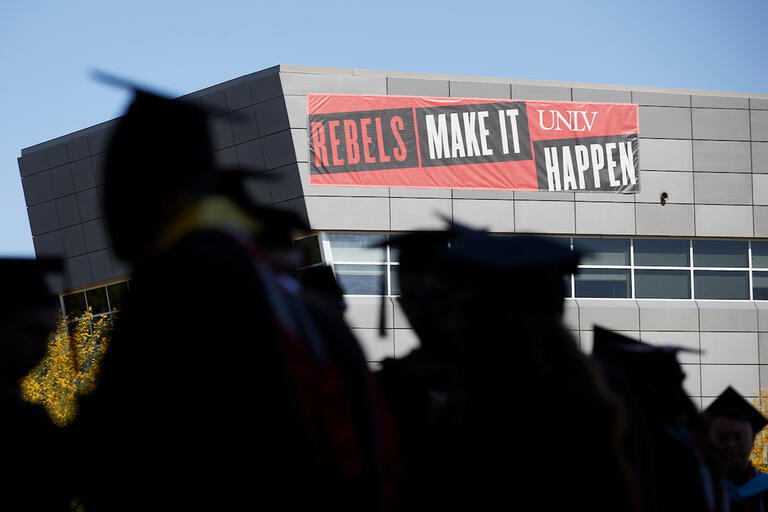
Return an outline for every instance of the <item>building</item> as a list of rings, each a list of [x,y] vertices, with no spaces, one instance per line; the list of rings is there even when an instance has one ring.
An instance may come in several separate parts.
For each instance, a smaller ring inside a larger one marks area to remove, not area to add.
[[[395,232],[443,226],[442,216],[499,233],[537,232],[565,238],[575,246],[595,251],[571,286],[564,320],[586,352],[590,350],[593,324],[599,324],[651,343],[679,344],[703,350],[701,354],[682,354],[688,392],[704,407],[729,384],[750,398],[768,383],[768,95],[665,89],[279,65],[184,96],[224,113],[210,119],[218,161],[263,169],[268,177],[258,192],[262,202],[301,213],[318,235],[302,242],[317,245],[321,259],[333,265],[348,294],[348,319],[371,361],[408,352],[417,341],[397,305],[396,253],[366,248],[369,242]],[[625,103],[639,104],[640,193],[634,194],[600,194],[572,192],[321,186],[309,184],[307,93],[390,95]],[[22,150],[19,165],[37,255],[64,255],[68,274],[60,287],[66,311],[76,315],[88,305],[98,314],[117,307],[131,270],[112,255],[99,204],[103,153],[113,122],[109,121]],[[389,310],[387,336],[378,337],[379,275],[388,273]]]

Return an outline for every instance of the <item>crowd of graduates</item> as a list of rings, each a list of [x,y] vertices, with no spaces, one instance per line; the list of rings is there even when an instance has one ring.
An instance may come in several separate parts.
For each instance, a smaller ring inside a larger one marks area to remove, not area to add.
[[[5,438],[3,510],[69,510],[73,499],[87,512],[153,510],[321,510],[369,512],[448,510],[564,510],[648,512],[675,511],[763,511],[768,503],[768,477],[755,471],[748,460],[755,436],[768,421],[730,387],[702,413],[684,392],[677,347],[648,345],[595,326],[593,354],[585,355],[562,324],[564,277],[577,271],[580,254],[554,241],[533,236],[497,237],[447,221],[444,230],[412,232],[387,241],[400,251],[400,303],[421,345],[404,357],[386,360],[373,372],[344,317],[344,297],[329,267],[301,269],[292,236],[309,229],[297,215],[257,205],[247,194],[249,183],[262,175],[248,169],[216,169],[202,108],[135,89],[135,98],[117,125],[105,159],[104,209],[115,253],[133,266],[133,284],[115,327],[96,390],[82,400],[78,419],[65,429],[52,427],[42,411],[20,399],[17,382],[39,359],[56,316],[55,298],[45,287],[45,275],[62,270],[56,262],[4,260],[0,268],[7,289],[0,313],[1,420]]]

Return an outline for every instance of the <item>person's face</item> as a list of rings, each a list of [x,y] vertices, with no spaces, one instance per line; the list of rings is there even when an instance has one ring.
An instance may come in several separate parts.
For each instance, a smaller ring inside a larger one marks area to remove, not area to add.
[[[713,420],[709,433],[710,441],[715,447],[719,464],[726,475],[732,475],[742,471],[749,465],[748,460],[752,450],[754,439],[751,425],[745,421],[721,417]]]

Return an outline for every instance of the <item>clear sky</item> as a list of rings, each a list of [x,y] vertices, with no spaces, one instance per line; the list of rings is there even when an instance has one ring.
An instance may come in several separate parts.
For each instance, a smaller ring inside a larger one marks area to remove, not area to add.
[[[33,255],[33,247],[17,163],[21,149],[118,116],[125,105],[128,94],[92,81],[90,71],[96,67],[180,95],[278,64],[289,64],[653,86],[768,94],[768,0],[593,1],[585,0],[476,1],[380,0],[373,2],[309,1],[83,0],[0,0],[0,255]]]

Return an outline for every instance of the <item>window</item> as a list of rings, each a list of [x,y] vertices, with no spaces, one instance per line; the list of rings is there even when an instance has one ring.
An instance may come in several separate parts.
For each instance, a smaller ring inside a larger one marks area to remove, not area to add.
[[[388,235],[384,234],[362,233],[325,233],[324,237],[330,250],[330,257],[337,280],[344,293],[348,295],[382,295],[382,289],[385,295],[399,295],[399,287],[397,277],[398,254],[387,245]]]
[[[63,313],[67,320],[70,331],[78,324],[82,322],[88,322],[87,314],[89,310],[94,320],[106,316],[112,317],[120,310],[128,290],[130,281],[124,281],[110,285],[97,287],[82,291],[76,292],[62,296]]]

